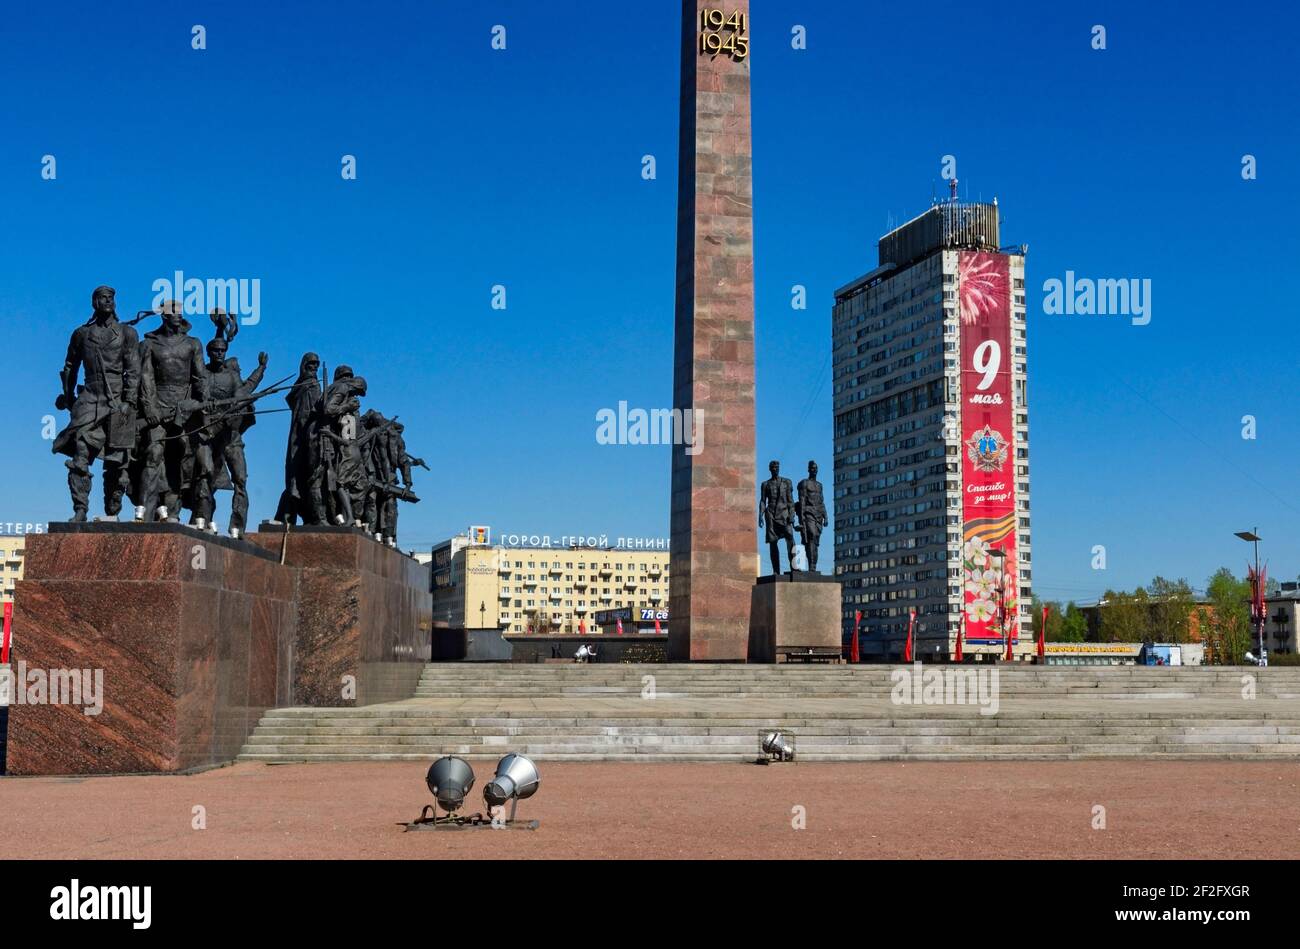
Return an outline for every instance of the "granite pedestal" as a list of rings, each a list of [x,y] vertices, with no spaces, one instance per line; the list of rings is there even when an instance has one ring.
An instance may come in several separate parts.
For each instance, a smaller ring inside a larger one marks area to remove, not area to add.
[[[305,528],[229,539],[175,523],[50,524],[50,533],[26,536],[25,578],[16,585],[12,692],[7,747],[7,770],[13,774],[97,774],[184,771],[232,761],[266,709],[293,705],[354,706],[412,696],[429,653],[432,603],[428,567],[352,528]],[[63,685],[63,701],[53,702],[55,675]]]
[[[754,662],[781,662],[792,656],[839,658],[842,648],[841,617],[841,584],[833,578],[810,572],[796,571],[792,574],[762,577],[752,586],[749,637],[749,661]]]
[[[232,760],[264,711],[291,701],[285,669],[290,665],[297,607],[296,574],[261,548],[249,543],[200,533],[177,524],[52,524],[47,534],[28,534],[25,543],[25,578],[16,583],[12,664],[14,676],[9,717],[7,768],[10,774],[78,774],[181,771]],[[92,714],[91,695],[64,688],[60,703],[52,701],[56,676],[67,684],[72,673],[93,690],[96,676],[101,682],[98,714]]]
[[[379,542],[358,528],[329,526],[293,527],[288,531],[264,522],[257,532],[246,535],[249,540],[296,570],[298,578],[291,695],[289,704],[312,706],[357,706],[404,699],[412,695],[425,663],[431,658],[432,598],[429,567]]]

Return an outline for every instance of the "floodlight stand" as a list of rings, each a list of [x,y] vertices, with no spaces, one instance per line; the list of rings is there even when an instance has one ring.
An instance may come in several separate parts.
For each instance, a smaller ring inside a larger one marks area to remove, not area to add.
[[[426,804],[422,809],[420,817],[413,821],[400,824],[405,831],[420,830],[465,830],[478,829],[537,830],[541,822],[534,820],[520,823],[515,820],[518,798],[513,796],[510,819],[502,823],[494,824],[490,816],[485,816],[481,813],[465,816],[458,816],[450,811],[439,817],[436,803],[432,805]]]

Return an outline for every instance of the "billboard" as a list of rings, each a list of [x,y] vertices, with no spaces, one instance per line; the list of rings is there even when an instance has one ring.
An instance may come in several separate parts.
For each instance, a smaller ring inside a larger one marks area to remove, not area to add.
[[[1004,625],[1010,628],[1013,641],[1018,640],[1019,588],[1016,549],[1016,481],[1011,362],[1014,349],[1012,337],[1010,258],[996,253],[963,251],[958,254],[957,293],[960,307],[961,403],[960,421],[963,486],[962,515],[963,527],[962,572],[966,641],[973,644],[1005,643]]]
[[[490,545],[490,526],[470,526],[468,529],[468,536],[470,544],[478,546],[485,545]]]

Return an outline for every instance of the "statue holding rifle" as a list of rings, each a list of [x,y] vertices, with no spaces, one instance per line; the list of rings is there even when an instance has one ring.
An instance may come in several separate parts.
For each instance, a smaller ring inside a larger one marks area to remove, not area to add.
[[[248,514],[247,471],[243,433],[255,423],[254,401],[269,392],[254,394],[264,375],[269,358],[265,352],[259,353],[257,366],[247,379],[242,379],[238,360],[233,357],[227,358],[229,340],[237,333],[237,324],[219,309],[210,314],[218,329],[217,335],[206,345],[209,401],[204,407],[194,437],[194,508],[197,526],[211,525],[214,531],[215,491],[228,488],[233,491],[229,527],[231,537],[238,537],[244,530]]]

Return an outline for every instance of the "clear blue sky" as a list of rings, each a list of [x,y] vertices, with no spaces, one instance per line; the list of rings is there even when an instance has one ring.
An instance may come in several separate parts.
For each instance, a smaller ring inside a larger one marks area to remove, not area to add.
[[[63,466],[39,435],[69,332],[88,316],[91,288],[111,283],[124,315],[150,305],[152,281],[180,269],[192,276],[260,278],[262,318],[232,345],[247,370],[267,349],[270,380],[290,373],[308,348],[369,378],[368,405],[406,420],[408,445],[435,468],[416,477],[423,504],[402,511],[403,546],[426,545],[479,522],[501,532],[667,536],[669,449],[597,445],[595,413],[603,407],[670,405],[679,25],[674,3],[518,2],[321,3],[11,3],[0,26],[0,293],[5,385],[0,522],[63,520],[69,511]],[[1297,118],[1294,43],[1300,17],[1287,4],[1253,12],[1204,3],[902,4],[753,0],[752,30],[759,466],[778,456],[793,475],[814,457],[831,480],[830,309],[835,288],[874,266],[876,238],[929,204],[945,153],[956,155],[963,196],[1000,200],[1004,242],[1027,242],[1035,587],[1045,597],[1088,597],[1164,574],[1201,585],[1220,563],[1240,569],[1248,550],[1231,533],[1258,524],[1275,577],[1300,573],[1300,415],[1296,411]],[[1042,281],[1071,269],[1081,276],[1152,279],[1153,321],[1042,315]],[[268,415],[250,433],[252,520],[270,515],[280,488],[285,416]],[[791,285],[808,287],[809,309],[790,308]],[[342,155],[357,156],[358,180],[341,180]],[[1092,25],[1107,26],[1107,50],[1090,49]],[[1258,180],[1242,181],[1241,157],[1257,156]],[[490,309],[492,285],[506,285],[508,309]],[[1093,545],[1106,545],[1108,570],[1090,569]],[[658,180],[641,179],[644,154],[658,157]],[[207,50],[190,49],[194,23],[207,27]],[[808,49],[791,49],[792,25],[807,27]],[[493,25],[507,27],[507,50],[490,49]],[[44,154],[56,156],[58,179],[41,180]],[[1258,439],[1241,439],[1244,414],[1257,417]]]

